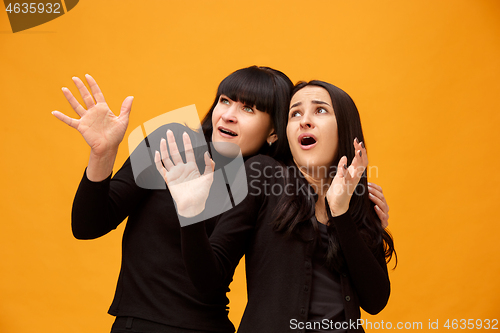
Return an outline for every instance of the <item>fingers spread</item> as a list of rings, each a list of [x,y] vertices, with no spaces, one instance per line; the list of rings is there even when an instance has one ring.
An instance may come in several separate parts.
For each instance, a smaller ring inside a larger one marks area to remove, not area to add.
[[[166,134],[167,134],[167,140],[171,158],[174,165],[180,164],[184,162],[183,161],[180,155],[175,139],[173,132],[169,129]]]
[[[170,171],[171,169],[174,165],[170,159],[169,156],[167,148],[166,140],[162,138],[160,141],[160,148],[162,160],[165,167],[167,171]]]
[[[73,77],[72,79],[79,91],[87,108],[88,109],[94,106],[96,104],[95,103],[92,96],[85,85],[84,84],[78,77]]]
[[[103,95],[99,87],[93,77],[88,74],[85,75],[85,76],[91,90],[92,94],[95,99],[96,102],[99,103],[105,103],[105,100]]]
[[[75,112],[81,117],[86,113],[86,111],[80,104],[76,99],[68,88],[64,87],[63,86],[62,90],[65,97],[68,101]]]
[[[166,180],[166,173],[167,171],[162,164],[161,161],[160,153],[157,150],[155,153],[155,159],[154,157],[156,167],[158,171],[165,180]]]
[[[186,159],[186,163],[192,162],[195,163],[195,158],[193,149],[191,141],[189,136],[185,131],[183,134],[183,140],[185,152]]]

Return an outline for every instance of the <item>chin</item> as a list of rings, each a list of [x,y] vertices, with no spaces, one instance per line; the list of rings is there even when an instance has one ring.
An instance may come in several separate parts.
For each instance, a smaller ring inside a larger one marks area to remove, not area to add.
[[[238,145],[232,142],[218,141],[213,141],[213,146],[217,152],[224,156],[231,158],[235,158],[236,157],[241,153],[240,148]]]
[[[316,159],[312,158],[304,161],[303,162],[305,163],[298,164],[299,168],[302,168],[308,171],[308,173],[319,175],[319,173],[329,172],[330,164],[326,163],[320,159]]]
[[[226,142],[229,140],[221,136],[218,135],[214,136],[216,137],[212,136],[212,142]]]

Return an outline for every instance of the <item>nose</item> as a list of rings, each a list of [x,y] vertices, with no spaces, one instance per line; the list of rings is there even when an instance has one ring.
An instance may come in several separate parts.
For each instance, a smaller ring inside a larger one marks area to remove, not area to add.
[[[221,119],[222,117],[223,121],[230,123],[236,123],[238,122],[237,117],[237,103],[233,103],[233,105],[232,105],[226,109],[226,111],[222,114]]]
[[[310,116],[308,112],[306,112],[303,116],[300,122],[300,127],[304,129],[314,128],[314,125]]]

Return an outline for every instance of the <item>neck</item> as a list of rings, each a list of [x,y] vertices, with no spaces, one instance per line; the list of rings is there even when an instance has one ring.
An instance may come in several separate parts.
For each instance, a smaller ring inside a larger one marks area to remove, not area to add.
[[[332,179],[332,178],[327,176],[329,175],[325,172],[321,172],[323,168],[319,167],[307,168],[299,166],[295,163],[304,177],[321,199],[325,196]]]
[[[308,169],[299,166],[295,163],[307,181],[318,195],[318,198],[315,205],[315,214],[317,219],[320,223],[327,224],[328,217],[327,216],[325,204],[325,197],[330,184],[332,180],[326,173],[321,173],[317,171],[323,168]]]

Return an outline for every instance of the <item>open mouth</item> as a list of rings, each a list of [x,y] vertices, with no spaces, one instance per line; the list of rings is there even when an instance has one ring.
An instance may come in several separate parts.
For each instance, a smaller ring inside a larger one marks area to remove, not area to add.
[[[223,134],[228,135],[232,137],[236,137],[238,134],[232,131],[222,127],[219,127],[218,130]]]
[[[306,146],[312,145],[316,143],[316,141],[313,137],[305,136],[303,138],[302,136],[301,142],[300,140],[301,145]]]
[[[302,149],[310,149],[314,147],[316,145],[317,141],[316,137],[313,135],[308,133],[304,133],[299,136],[298,141]]]

